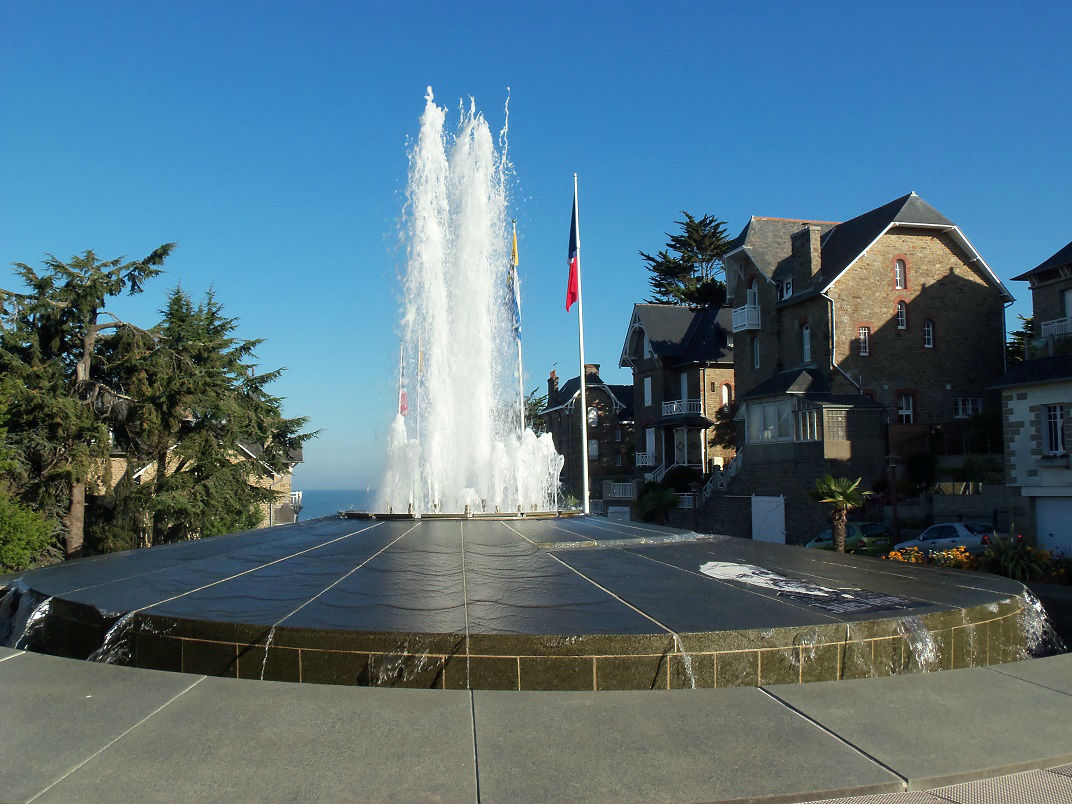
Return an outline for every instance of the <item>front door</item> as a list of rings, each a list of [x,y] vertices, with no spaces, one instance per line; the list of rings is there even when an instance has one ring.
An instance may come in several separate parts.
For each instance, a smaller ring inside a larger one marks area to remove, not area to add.
[[[682,465],[687,464],[687,430],[683,428],[674,430],[675,464]]]

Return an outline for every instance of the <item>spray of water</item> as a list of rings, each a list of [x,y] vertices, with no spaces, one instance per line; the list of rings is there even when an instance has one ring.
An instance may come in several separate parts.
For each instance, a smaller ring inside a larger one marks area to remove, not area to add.
[[[555,452],[550,435],[537,436],[529,429],[522,430],[518,351],[515,337],[512,294],[508,281],[511,239],[507,207],[506,127],[499,133],[499,153],[487,123],[472,101],[462,109],[455,133],[445,131],[446,109],[436,105],[429,87],[418,137],[410,154],[404,233],[406,260],[403,280],[401,388],[407,401],[393,421],[388,438],[387,470],[379,502],[380,510],[415,513],[496,510],[556,510],[558,477],[564,459]]]

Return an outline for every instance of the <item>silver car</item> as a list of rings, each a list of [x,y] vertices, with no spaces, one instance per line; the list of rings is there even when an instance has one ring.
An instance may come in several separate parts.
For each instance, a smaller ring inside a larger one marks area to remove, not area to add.
[[[995,536],[995,529],[989,525],[970,523],[943,523],[930,526],[920,534],[917,538],[899,543],[892,549],[899,551],[914,547],[927,554],[948,550],[963,545],[971,555],[981,555],[987,550]]]

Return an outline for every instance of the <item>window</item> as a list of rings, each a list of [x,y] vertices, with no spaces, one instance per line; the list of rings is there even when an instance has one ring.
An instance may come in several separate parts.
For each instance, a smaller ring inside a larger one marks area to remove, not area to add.
[[[896,316],[896,328],[899,330],[907,330],[907,305],[905,301],[900,301],[897,303]]]
[[[652,403],[652,380],[649,376],[643,379],[643,391],[644,405],[649,407]]]
[[[750,340],[751,346],[753,369],[760,369],[760,358],[759,343],[757,337],[752,336]]]
[[[793,293],[793,282],[791,278],[779,282],[779,299],[782,300],[790,298]]]
[[[954,399],[954,418],[970,418],[980,413],[982,400],[979,398],[963,398],[959,397]]]
[[[1047,455],[1059,455],[1065,452],[1063,433],[1062,411],[1060,405],[1043,405],[1041,409],[1043,444],[1043,452]]]
[[[614,438],[615,442],[622,442],[622,432],[621,428],[615,428],[614,434]]]
[[[822,440],[821,424],[822,420],[822,412],[820,408],[807,408],[794,412],[794,439],[799,442],[816,441]]]
[[[732,388],[729,383],[722,384],[721,393],[721,403],[724,407],[729,405],[732,401]]]
[[[929,349],[934,348],[934,322],[928,319],[924,322],[923,329],[923,347]]]
[[[758,306],[758,290],[755,278],[753,278],[746,290],[746,305],[751,306]]]
[[[908,392],[902,392],[897,395],[898,407],[897,415],[899,424],[910,424],[914,423],[914,397],[912,393]]]
[[[749,404],[746,413],[748,439],[750,443],[757,443],[777,441],[793,441],[793,433],[792,400],[785,399],[776,402],[758,403]]]
[[[906,265],[903,259],[897,259],[894,264],[894,287],[897,289],[906,289]]]
[[[589,439],[588,444],[588,457],[589,461],[593,461],[598,460],[599,454],[599,442],[595,439]]]
[[[809,325],[805,323],[801,328],[802,348],[803,363],[807,363],[811,361],[810,333],[810,329]]]
[[[598,410],[594,405],[587,408],[587,425],[590,427],[594,427],[598,425]]]
[[[860,356],[870,356],[870,327],[859,327],[858,331],[859,335],[858,343]]]
[[[644,358],[650,358],[654,356],[654,355],[650,341],[648,337],[645,332],[643,341],[644,349]]]
[[[623,466],[623,457],[621,453],[617,453],[615,456],[615,467],[619,467]]]

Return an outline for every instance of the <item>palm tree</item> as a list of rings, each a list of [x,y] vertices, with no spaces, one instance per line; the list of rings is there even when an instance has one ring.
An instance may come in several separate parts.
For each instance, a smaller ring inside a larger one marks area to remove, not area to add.
[[[861,507],[871,492],[857,490],[862,478],[851,481],[847,478],[828,476],[816,480],[816,486],[810,495],[817,501],[831,506],[830,518],[832,523],[832,532],[835,548],[838,552],[845,553],[847,515],[850,510]]]

